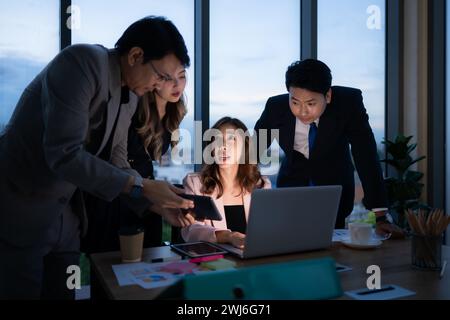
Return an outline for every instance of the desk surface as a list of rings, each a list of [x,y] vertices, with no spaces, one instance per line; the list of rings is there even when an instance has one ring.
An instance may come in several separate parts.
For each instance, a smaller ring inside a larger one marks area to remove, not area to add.
[[[327,250],[247,260],[236,260],[238,267],[291,261],[318,258],[330,256],[334,258],[336,262],[353,268],[353,270],[339,273],[343,290],[346,291],[364,288],[369,276],[366,272],[368,265],[378,265],[381,269],[381,284],[395,284],[417,293],[408,299],[450,299],[450,269],[445,273],[443,278],[439,280],[439,272],[433,271],[425,271],[414,269],[411,265],[411,255],[410,240],[390,240],[384,242],[381,247],[373,250],[355,250],[347,248],[339,243],[334,243],[332,247]],[[137,285],[119,287],[111,266],[121,263],[120,252],[108,252],[110,253],[93,254],[91,257],[92,269],[100,284],[111,299],[153,299],[166,288],[145,290]],[[174,254],[168,247],[144,249],[144,260],[153,258],[170,256]],[[443,246],[442,253],[442,261],[446,260],[450,262],[450,247]],[[232,259],[230,255],[226,258]]]

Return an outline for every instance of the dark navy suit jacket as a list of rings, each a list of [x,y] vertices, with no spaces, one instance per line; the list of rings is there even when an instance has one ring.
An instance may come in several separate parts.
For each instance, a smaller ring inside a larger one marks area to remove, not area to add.
[[[354,199],[354,167],[351,156],[352,156],[364,190],[364,203],[367,208],[387,207],[387,199],[383,176],[377,152],[377,148],[373,133],[369,124],[366,110],[364,106],[361,91],[357,89],[334,86],[332,90],[332,96],[331,103],[327,105],[325,110],[320,119],[314,147],[308,160],[301,153],[295,153],[297,161],[293,161],[294,153],[294,143],[296,119],[289,108],[289,95],[287,94],[272,97],[268,99],[265,109],[255,126],[256,133],[260,129],[279,129],[279,143],[285,155],[280,168],[277,183],[277,187],[308,186],[311,179],[315,185],[342,185],[343,187],[336,227],[344,227],[345,217],[352,211]],[[267,148],[274,138],[272,136],[268,141]]]

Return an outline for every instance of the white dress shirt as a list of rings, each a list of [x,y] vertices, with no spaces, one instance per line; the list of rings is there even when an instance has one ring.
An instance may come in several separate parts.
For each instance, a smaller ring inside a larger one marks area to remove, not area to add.
[[[301,153],[308,159],[309,159],[309,139],[308,141],[309,136],[310,124],[305,124],[302,122],[297,118],[296,119],[295,133],[294,144],[294,150],[295,150]],[[317,127],[318,127],[319,123],[319,119],[318,119],[313,122],[315,122]]]

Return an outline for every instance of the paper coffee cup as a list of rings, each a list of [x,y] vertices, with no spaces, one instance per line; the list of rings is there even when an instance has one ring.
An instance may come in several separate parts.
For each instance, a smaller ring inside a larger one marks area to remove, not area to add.
[[[120,245],[121,254],[123,263],[129,263],[138,262],[142,260],[143,243],[144,239],[144,233],[142,229],[132,228],[122,228],[119,233]]]

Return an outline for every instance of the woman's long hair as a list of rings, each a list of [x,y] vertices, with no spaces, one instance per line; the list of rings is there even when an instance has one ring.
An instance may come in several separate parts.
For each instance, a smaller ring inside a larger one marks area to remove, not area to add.
[[[155,92],[149,92],[143,96],[140,100],[138,108],[138,117],[139,123],[143,125],[137,128],[137,132],[142,138],[144,143],[144,147],[147,153],[152,150],[154,154],[148,154],[154,159],[160,161],[162,156],[163,136],[166,129],[171,134],[178,129],[181,122],[187,113],[187,110],[184,96],[183,95],[177,103],[167,102],[166,113],[162,119],[160,119],[156,103]],[[178,141],[171,141],[171,147],[174,148]]]
[[[251,193],[256,188],[262,188],[265,184],[263,180],[257,164],[250,164],[249,157],[250,159],[250,143],[249,138],[246,134],[244,143],[245,157],[244,163],[240,163],[239,166],[237,176],[238,183],[241,189],[240,195],[246,192]],[[200,179],[202,183],[202,187],[201,192],[205,194],[211,194],[217,189],[219,199],[223,194],[223,185],[221,182],[218,164],[214,162],[213,164],[206,164],[203,168],[200,175]],[[245,134],[248,130],[244,123],[238,119],[229,117],[224,117],[217,121],[212,128],[218,130],[225,125],[231,125],[237,129],[241,129]]]

